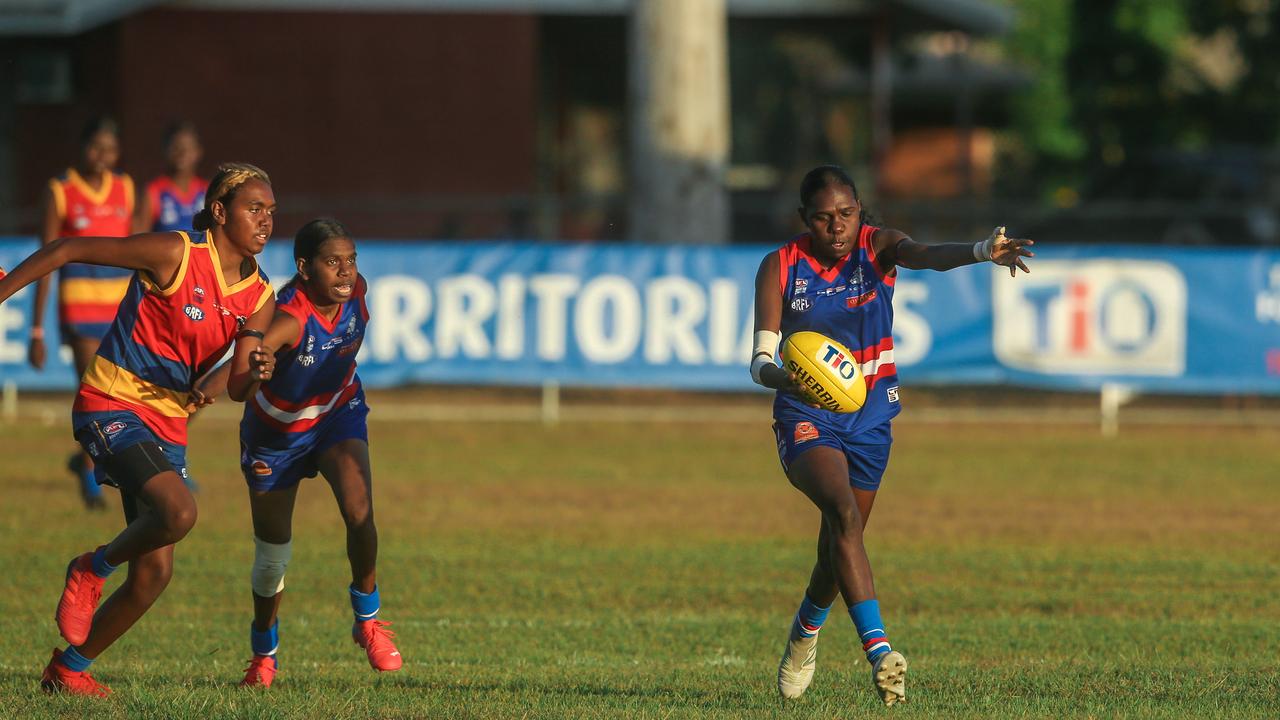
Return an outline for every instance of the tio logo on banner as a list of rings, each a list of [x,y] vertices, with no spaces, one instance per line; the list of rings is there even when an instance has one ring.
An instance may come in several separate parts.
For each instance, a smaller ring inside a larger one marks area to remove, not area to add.
[[[1185,366],[1187,292],[1185,279],[1174,266],[1161,262],[1134,260],[1100,260],[1080,261],[1043,260],[1034,265],[1033,273],[1014,281],[1000,275],[1004,268],[993,268],[994,349],[997,359],[1012,368],[1055,374],[1104,374],[1181,375]]]

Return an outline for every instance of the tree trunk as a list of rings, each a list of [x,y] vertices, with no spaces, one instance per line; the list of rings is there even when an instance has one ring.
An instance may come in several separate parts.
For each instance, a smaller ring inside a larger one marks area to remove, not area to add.
[[[729,240],[730,224],[728,195],[724,183],[729,147],[727,52],[727,28],[725,0],[636,0],[629,28],[630,213],[629,236],[636,241],[656,243],[724,243]]]

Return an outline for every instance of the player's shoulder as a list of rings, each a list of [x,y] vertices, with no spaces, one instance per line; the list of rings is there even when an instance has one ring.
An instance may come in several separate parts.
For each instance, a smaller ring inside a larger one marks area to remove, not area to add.
[[[296,277],[291,279],[278,289],[276,296],[277,307],[281,308],[285,306],[299,306],[304,298],[300,290]]]

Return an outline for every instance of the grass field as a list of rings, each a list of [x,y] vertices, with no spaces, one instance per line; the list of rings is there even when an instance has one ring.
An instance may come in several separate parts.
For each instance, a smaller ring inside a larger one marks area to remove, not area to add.
[[[817,679],[804,698],[784,704],[772,684],[779,652],[811,566],[817,515],[778,470],[766,405],[755,423],[528,423],[375,421],[390,397],[374,395],[373,443],[383,617],[393,622],[406,663],[401,672],[376,676],[351,640],[343,530],[328,489],[314,480],[300,494],[281,628],[281,673],[268,693],[236,689],[248,656],[250,528],[230,407],[194,424],[190,465],[201,484],[199,524],[179,548],[175,580],[152,612],[93,667],[116,694],[106,701],[44,696],[37,687],[40,670],[59,641],[52,617],[67,558],[110,538],[122,523],[118,511],[86,516],[63,469],[70,432],[33,421],[2,426],[0,566],[10,589],[0,596],[0,713],[5,717],[242,718],[1277,718],[1280,706],[1280,429],[1128,428],[1108,442],[1093,427],[914,423],[908,410],[897,425],[895,453],[867,533],[889,636],[911,661],[907,706],[880,707],[847,617],[834,611],[821,640]]]

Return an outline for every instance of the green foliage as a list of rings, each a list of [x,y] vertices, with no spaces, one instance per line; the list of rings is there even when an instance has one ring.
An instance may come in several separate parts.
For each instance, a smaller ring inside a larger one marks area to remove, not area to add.
[[[1013,32],[1003,41],[1007,56],[1034,76],[1034,86],[1013,101],[1013,134],[1030,160],[1022,175],[1040,180],[1039,191],[1051,193],[1059,182],[1073,185],[1128,160],[1159,152],[1211,150],[1226,145],[1257,147],[1260,153],[1275,148],[1280,138],[1280,96],[1274,79],[1280,75],[1280,2],[1228,2],[1198,3],[1185,0],[1120,0],[1106,3],[1063,0],[1021,0],[1014,5],[1018,18]]]

